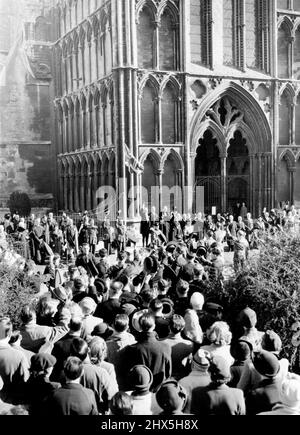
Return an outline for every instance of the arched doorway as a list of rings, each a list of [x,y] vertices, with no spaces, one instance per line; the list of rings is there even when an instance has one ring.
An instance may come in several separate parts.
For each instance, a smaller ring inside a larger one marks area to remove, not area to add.
[[[272,133],[267,117],[256,100],[246,89],[235,83],[221,85],[212,93],[203,98],[191,124],[190,132],[191,154],[196,157],[190,168],[196,167],[189,173],[189,183],[198,185],[200,176],[203,185],[208,185],[205,194],[205,209],[209,209],[212,203],[211,198],[215,193],[216,199],[221,198],[221,212],[228,212],[228,207],[238,199],[247,202],[247,208],[255,216],[260,215],[264,207],[271,209],[275,202],[275,193],[273,184],[274,162],[272,151]],[[203,170],[199,165],[202,159],[206,160],[209,167],[209,156],[199,149],[199,139],[206,140],[209,136],[214,138],[215,145],[219,151],[219,159],[220,163],[218,173],[213,175],[206,175],[207,180],[203,180]],[[216,186],[213,191],[210,187],[213,181]],[[218,178],[208,178],[213,176]]]
[[[233,212],[237,204],[245,203],[249,207],[249,190],[250,162],[248,149],[246,145],[247,141],[243,137],[240,131],[235,131],[233,139],[230,140],[230,145],[227,154],[226,164],[227,182],[228,186],[227,193],[227,208],[229,212]]]
[[[158,185],[157,180],[157,170],[153,156],[150,153],[144,163],[144,171],[142,177],[142,184],[143,188],[142,195],[142,202],[149,210],[154,206],[158,211],[159,207],[159,195],[155,194],[155,187]]]
[[[203,138],[199,142],[199,146],[197,149],[197,154],[195,160],[195,176],[196,186],[200,186],[204,188],[204,212],[210,214],[215,206],[219,212],[221,205],[221,167],[220,154],[217,145],[217,139],[214,139],[212,132],[208,129],[204,134]]]

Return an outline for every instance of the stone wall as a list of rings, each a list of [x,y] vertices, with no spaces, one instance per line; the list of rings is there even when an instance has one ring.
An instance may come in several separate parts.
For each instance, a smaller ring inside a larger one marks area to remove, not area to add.
[[[1,206],[5,207],[10,194],[15,191],[26,192],[36,206],[53,207],[54,151],[51,144],[51,133],[50,84],[51,76],[49,44],[40,41],[26,40],[26,35],[22,33],[22,26],[30,25],[35,29],[35,20],[42,13],[47,2],[39,0],[24,1],[20,0],[19,5],[23,5],[23,22],[19,15],[18,11],[11,6],[9,24],[16,28],[8,34],[14,36],[6,41],[8,53],[0,74],[0,200]],[[0,12],[7,13],[4,3],[0,1]],[[36,34],[28,33],[32,39]]]

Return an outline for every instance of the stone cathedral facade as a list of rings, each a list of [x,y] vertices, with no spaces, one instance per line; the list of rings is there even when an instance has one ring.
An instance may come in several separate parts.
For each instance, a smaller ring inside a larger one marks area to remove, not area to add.
[[[61,0],[55,3],[47,16],[51,23],[52,67],[53,151],[56,155],[56,196],[59,209],[74,212],[96,209],[99,204],[98,190],[102,185],[116,188],[117,196],[111,199],[111,207],[121,210],[124,218],[134,221],[143,202],[155,202],[160,211],[166,205],[163,188],[185,187],[183,195],[171,194],[171,206],[186,212],[195,211],[197,185],[204,187],[204,210],[209,213],[214,206],[219,211],[228,211],[238,202],[245,202],[255,217],[265,208],[277,207],[281,202],[300,203],[300,0]],[[153,186],[158,186],[157,194],[153,192]]]

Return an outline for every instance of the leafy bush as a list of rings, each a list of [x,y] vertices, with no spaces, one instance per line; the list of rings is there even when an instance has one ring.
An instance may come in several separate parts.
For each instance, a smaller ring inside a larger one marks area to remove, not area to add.
[[[9,316],[16,330],[20,325],[20,313],[24,306],[31,304],[35,301],[35,296],[38,292],[40,283],[39,278],[29,277],[22,272],[14,268],[7,268],[0,264],[0,316],[2,315]]]
[[[259,254],[251,259],[248,269],[225,284],[223,289],[217,286],[209,288],[206,295],[207,299],[220,303],[224,307],[225,319],[231,326],[232,330],[236,331],[237,326],[235,321],[238,313],[247,306],[256,311],[258,319],[258,329],[263,330],[272,329],[279,334],[283,342],[282,356],[288,358],[296,371],[300,370],[299,359],[299,348],[293,346],[291,341],[294,333],[291,328],[295,322],[300,320],[300,235],[288,235],[283,233],[274,238],[266,238],[263,243]]]
[[[17,212],[20,216],[25,217],[29,216],[31,211],[31,204],[29,196],[25,193],[17,191],[15,192],[14,192],[10,195],[9,204],[8,204],[11,214],[13,214]]]

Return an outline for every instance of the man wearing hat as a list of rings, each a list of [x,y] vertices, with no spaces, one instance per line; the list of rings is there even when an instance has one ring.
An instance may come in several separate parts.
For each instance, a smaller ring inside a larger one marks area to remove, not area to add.
[[[262,338],[264,334],[260,331],[258,331],[256,327],[257,323],[257,316],[255,311],[248,307],[247,307],[239,313],[237,320],[238,325],[241,329],[243,331],[239,339],[250,342],[254,351],[259,351],[261,348]]]
[[[52,393],[56,390],[62,386],[58,383],[50,382],[49,378],[53,370],[53,368],[56,363],[56,359],[53,355],[42,353],[38,353],[40,354],[33,355],[31,359],[31,365],[30,370],[31,374],[29,379],[26,385],[27,397],[28,402],[30,406],[30,415],[39,415],[41,411],[41,407],[44,400]]]
[[[127,374],[132,367],[137,364],[146,365],[151,371],[153,375],[153,380],[150,391],[155,392],[163,382],[171,376],[171,351],[170,347],[157,340],[157,336],[155,332],[155,318],[147,312],[140,317],[139,323],[142,331],[138,337],[138,341],[135,345],[128,346],[121,351],[120,359],[123,363],[115,371],[119,370],[119,377],[122,378],[124,383],[126,384],[127,378]]]
[[[244,396],[242,391],[240,390],[228,387],[227,384],[231,378],[230,365],[222,356],[214,356],[210,362],[209,371],[211,378],[211,383],[207,387],[194,390],[191,411],[193,414],[201,416],[210,415],[220,415],[224,416],[239,415],[245,415],[246,412]]]
[[[300,377],[295,374],[289,374],[288,378],[284,380],[281,384],[280,389],[280,403],[274,406],[271,411],[258,414],[259,415],[300,415]]]
[[[133,415],[155,415],[160,409],[156,402],[155,396],[150,390],[153,380],[153,376],[151,370],[147,366],[143,365],[136,365],[130,370],[129,375],[129,379],[130,391],[127,392],[131,397],[133,401]]]
[[[109,340],[113,333],[113,329],[106,324],[107,323],[102,322],[102,323],[96,325],[94,329],[91,334],[92,337],[99,337],[106,341]]]
[[[156,398],[158,405],[162,408],[163,412],[158,415],[183,415],[183,410],[185,406],[187,398],[187,392],[176,380],[170,379],[163,383],[163,384],[160,388],[156,394]]]
[[[280,365],[277,357],[272,353],[262,350],[262,351],[255,353],[253,359],[253,364],[258,373],[262,376],[262,380],[256,389],[249,392],[246,396],[247,415],[255,415],[262,412],[268,412],[272,410],[275,405],[279,404],[281,400],[280,395],[280,387],[282,379],[278,376],[280,369]]]
[[[193,392],[202,389],[206,387],[211,383],[211,379],[210,375],[208,371],[210,363],[210,354],[206,351],[199,349],[193,357],[191,365],[191,373],[187,376],[179,380],[179,383],[184,387],[187,392],[187,402],[183,412],[190,415],[192,407],[195,408],[197,404],[194,403],[193,398]]]

